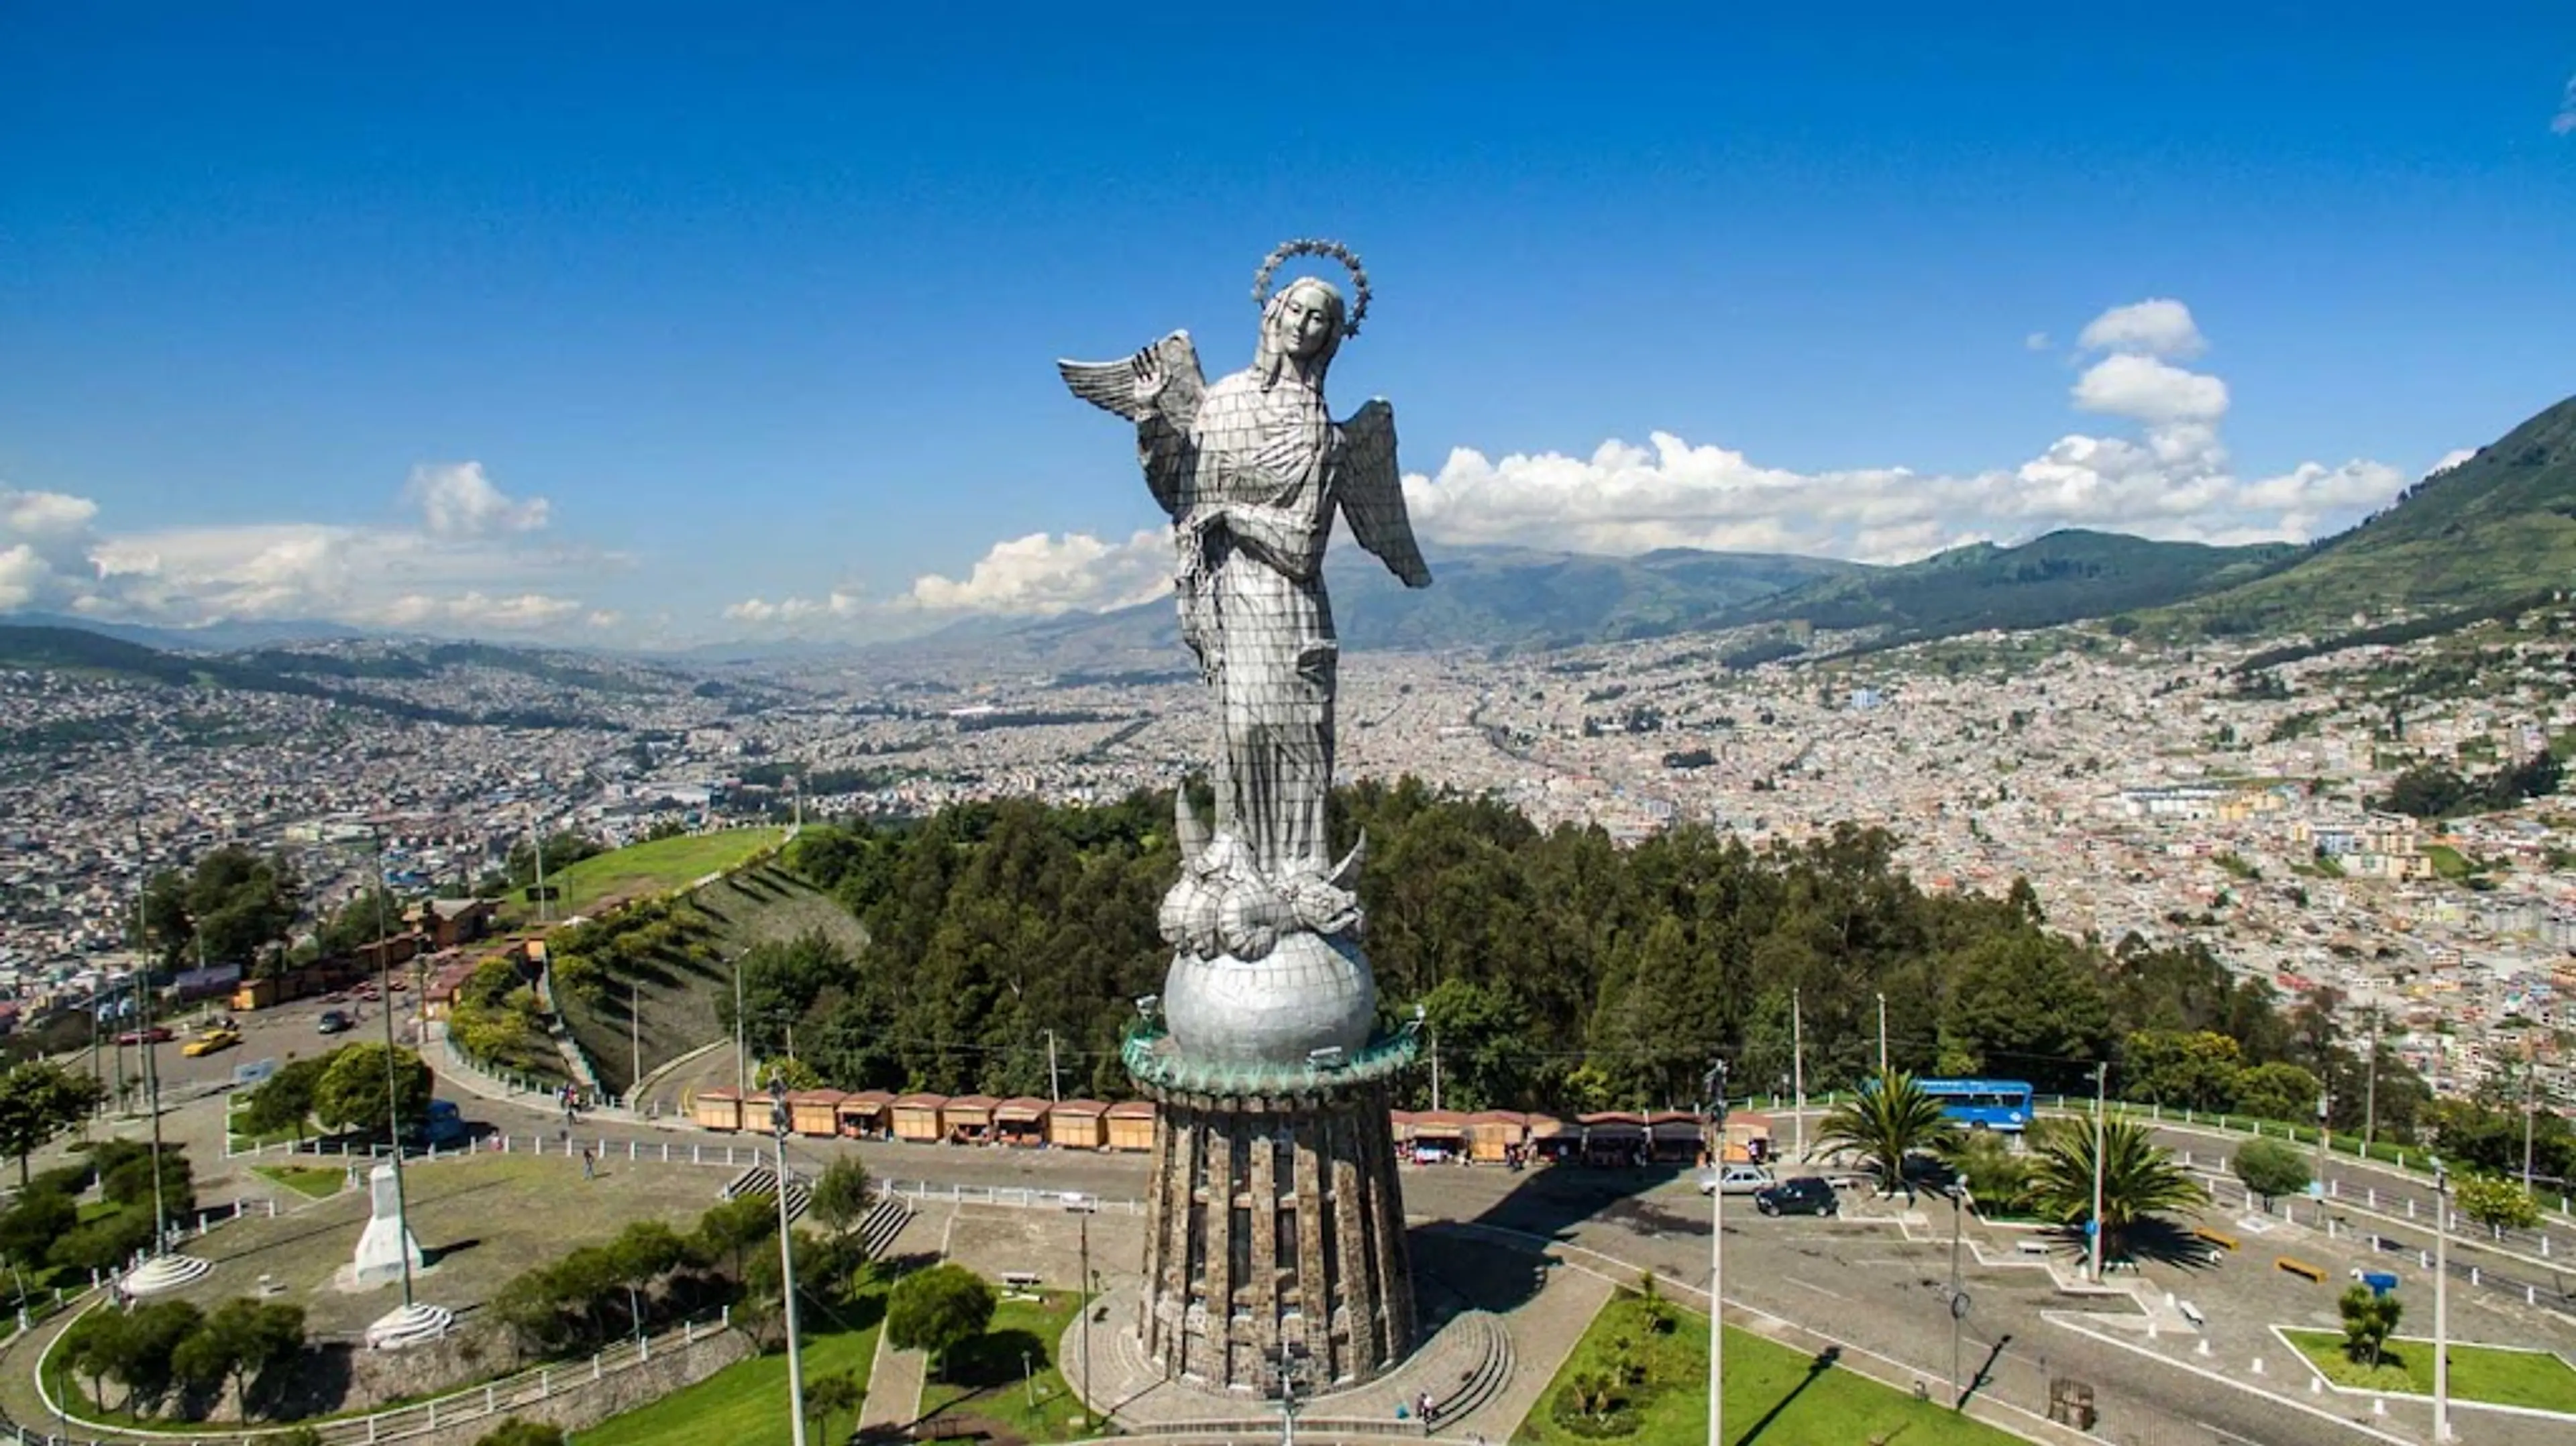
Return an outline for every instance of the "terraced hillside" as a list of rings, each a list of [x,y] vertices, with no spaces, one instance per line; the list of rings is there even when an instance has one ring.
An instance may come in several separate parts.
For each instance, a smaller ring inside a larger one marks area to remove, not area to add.
[[[606,966],[596,995],[569,994],[559,1000],[567,1025],[592,1062],[604,1089],[622,1096],[634,1081],[635,1039],[639,1034],[644,1072],[722,1037],[717,1005],[732,989],[730,961],[752,946],[820,931],[855,952],[867,937],[857,920],[833,899],[772,862],[739,872],[694,893],[691,906],[713,929],[695,944],[653,950],[626,967]]]

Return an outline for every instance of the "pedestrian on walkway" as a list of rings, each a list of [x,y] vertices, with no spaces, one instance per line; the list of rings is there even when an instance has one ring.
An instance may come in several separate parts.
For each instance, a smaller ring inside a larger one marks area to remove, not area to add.
[[[584,1146],[581,1151],[581,1155],[583,1174],[585,1181],[595,1179],[595,1167],[594,1154],[592,1148],[588,1146]]]

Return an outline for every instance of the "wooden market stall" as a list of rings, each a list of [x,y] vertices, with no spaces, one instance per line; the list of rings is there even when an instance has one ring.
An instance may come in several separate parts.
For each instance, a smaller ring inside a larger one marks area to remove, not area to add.
[[[1452,1161],[1464,1155],[1466,1146],[1466,1116],[1460,1112],[1443,1110],[1413,1112],[1408,1142],[1413,1158],[1422,1162]]]
[[[693,1121],[702,1128],[727,1131],[741,1129],[740,1099],[736,1091],[728,1086],[699,1090],[691,1097],[690,1108]]]
[[[1631,1112],[1606,1111],[1582,1114],[1578,1119],[1583,1131],[1582,1153],[1586,1162],[1599,1165],[1641,1165],[1649,1152],[1650,1138],[1647,1122],[1642,1116]]]
[[[892,1101],[889,1107],[893,1136],[898,1140],[917,1142],[935,1142],[943,1138],[942,1111],[947,1102],[946,1097],[928,1092],[903,1095]]]
[[[890,1136],[890,1108],[895,1098],[889,1091],[868,1090],[845,1095],[835,1107],[837,1133],[848,1137],[862,1139],[882,1139]]]
[[[1045,1123],[1050,1110],[1050,1102],[1032,1097],[1014,1097],[1000,1101],[992,1110],[992,1132],[998,1143],[1017,1146],[1038,1146],[1047,1143]]]
[[[1578,1123],[1543,1113],[1534,1113],[1527,1116],[1527,1141],[1532,1154],[1537,1159],[1553,1163],[1575,1158],[1581,1154],[1583,1131]]]
[[[1729,1113],[1726,1123],[1726,1157],[1729,1162],[1765,1163],[1773,1158],[1772,1121],[1768,1115],[1749,1111],[1738,1111]]]
[[[1704,1117],[1691,1112],[1666,1110],[1652,1113],[1646,1120],[1649,1138],[1649,1159],[1656,1163],[1697,1163],[1704,1160],[1709,1145]]]
[[[1474,1112],[1466,1117],[1464,1127],[1467,1156],[1473,1162],[1503,1163],[1525,1142],[1528,1130],[1528,1117],[1519,1112],[1498,1110]]]
[[[993,1137],[994,1111],[1000,1100],[988,1095],[974,1094],[950,1098],[940,1111],[944,1138],[953,1143],[986,1143]]]
[[[1111,1104],[1105,1113],[1107,1145],[1111,1150],[1147,1152],[1153,1148],[1157,1107],[1150,1101],[1130,1100]]]
[[[786,1097],[790,1115],[790,1128],[800,1136],[828,1137],[837,1133],[837,1105],[845,1096],[844,1092],[826,1088],[791,1091]]]
[[[1055,1103],[1047,1113],[1046,1134],[1048,1143],[1059,1148],[1098,1150],[1107,1145],[1107,1103],[1086,1099],[1074,1099]]]

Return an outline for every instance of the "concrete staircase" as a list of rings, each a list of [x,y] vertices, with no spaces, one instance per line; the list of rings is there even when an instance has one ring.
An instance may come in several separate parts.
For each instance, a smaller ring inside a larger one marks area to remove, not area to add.
[[[886,1258],[894,1241],[915,1213],[912,1207],[897,1194],[883,1193],[861,1222],[858,1231],[865,1258],[872,1261]]]
[[[777,1171],[771,1166],[754,1166],[745,1170],[728,1183],[722,1192],[722,1198],[732,1200],[746,1196],[774,1198],[778,1188]],[[788,1217],[791,1222],[802,1217],[810,1201],[811,1189],[810,1183],[791,1173],[787,1181],[787,1203]]]

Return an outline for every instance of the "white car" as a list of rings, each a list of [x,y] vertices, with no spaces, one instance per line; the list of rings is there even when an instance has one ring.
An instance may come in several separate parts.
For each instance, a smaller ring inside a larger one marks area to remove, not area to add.
[[[1721,1170],[1702,1169],[1696,1178],[1699,1191],[1703,1196],[1719,1190],[1729,1196],[1750,1195],[1775,1183],[1773,1174],[1763,1166],[1748,1164],[1728,1164]]]

